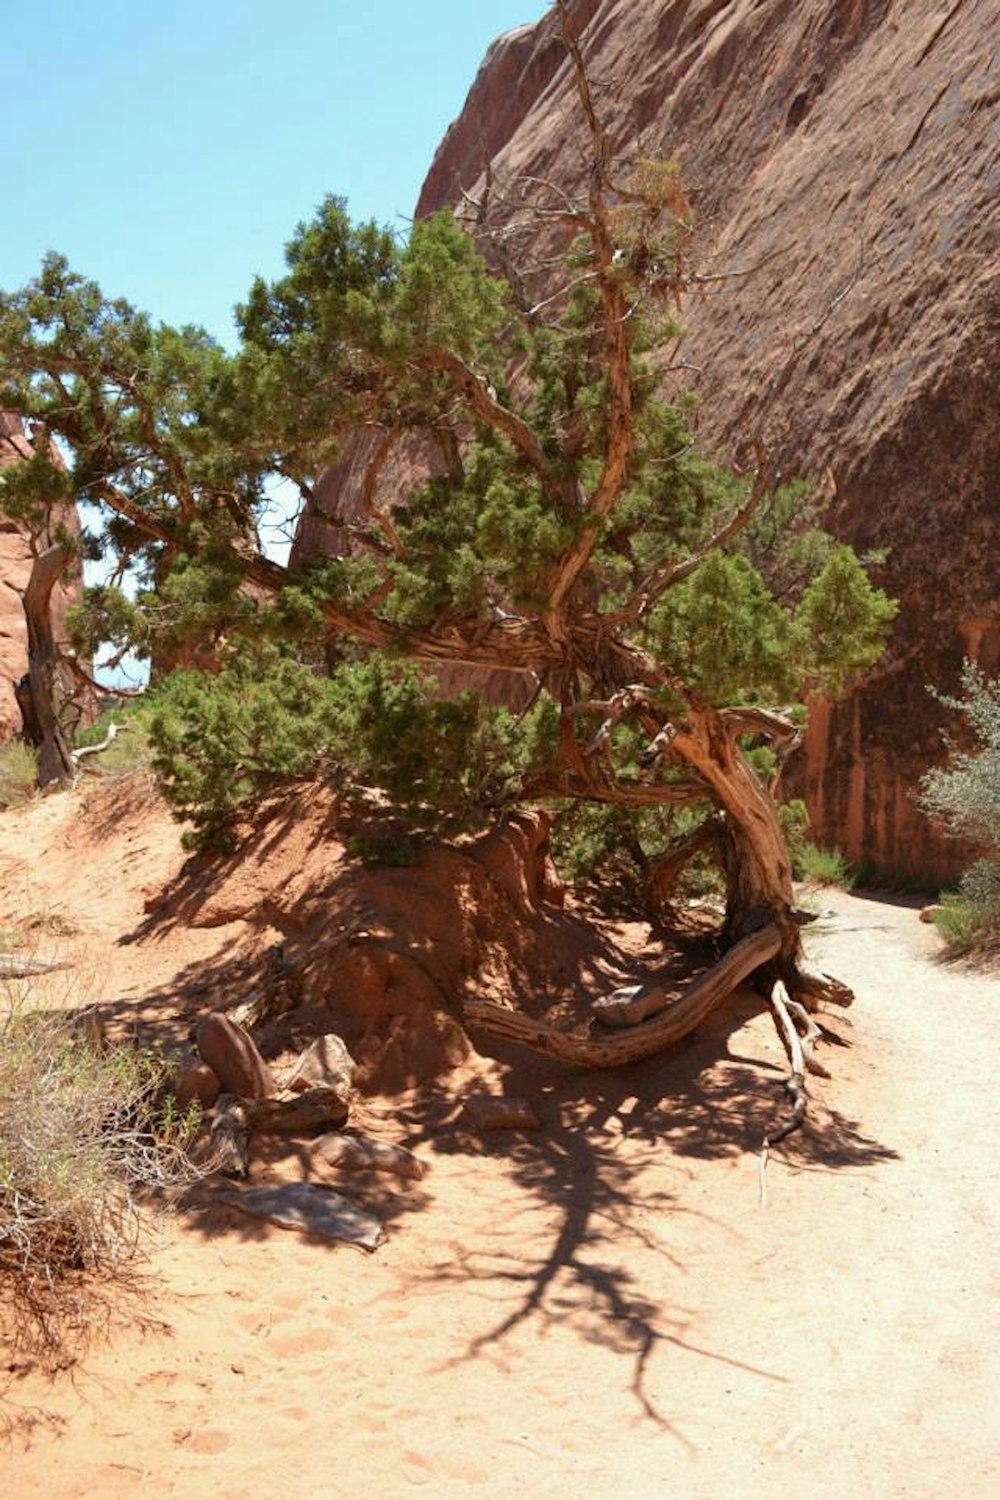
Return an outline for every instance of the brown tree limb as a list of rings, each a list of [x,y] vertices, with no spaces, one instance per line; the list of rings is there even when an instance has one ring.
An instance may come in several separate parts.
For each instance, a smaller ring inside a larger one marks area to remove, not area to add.
[[[60,724],[56,700],[59,653],[53,633],[51,615],[51,595],[71,555],[66,547],[56,541],[36,556],[22,598],[27,627],[30,700],[37,735],[38,784],[41,789],[56,783],[72,784],[75,770],[70,748]]]
[[[718,963],[692,983],[680,1000],[652,1018],[606,1038],[569,1033],[543,1021],[534,1021],[523,1014],[486,1001],[466,1001],[465,1016],[468,1023],[495,1037],[515,1041],[564,1062],[585,1067],[617,1067],[648,1057],[676,1044],[693,1031],[746,978],[778,953],[783,940],[777,927],[770,924],[736,943]]]

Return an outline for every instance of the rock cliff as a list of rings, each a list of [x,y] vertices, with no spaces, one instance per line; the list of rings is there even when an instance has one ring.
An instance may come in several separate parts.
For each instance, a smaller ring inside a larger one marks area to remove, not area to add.
[[[925,684],[954,688],[964,653],[1000,671],[1000,274],[1000,151],[996,0],[631,0],[579,0],[570,7],[615,145],[679,159],[699,225],[697,269],[714,280],[684,308],[685,359],[697,372],[699,438],[721,460],[737,459],[771,375],[801,340],[810,343],[768,422],[786,474],[808,474],[822,486],[828,526],[860,549],[889,549],[878,580],[902,601],[889,655],[858,692],[842,703],[814,703],[799,776],[819,839],[842,846],[851,859],[897,874],[952,874],[962,854],[928,825],[911,800],[920,773],[940,755],[940,713]],[[419,215],[457,201],[491,160],[496,179],[529,172],[577,188],[584,170],[577,99],[551,16],[496,41],[437,154],[419,201]]]

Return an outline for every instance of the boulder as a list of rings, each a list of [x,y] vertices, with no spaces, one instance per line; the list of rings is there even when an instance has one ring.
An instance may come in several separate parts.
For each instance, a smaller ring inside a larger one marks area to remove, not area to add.
[[[172,1085],[177,1104],[181,1110],[187,1109],[193,1102],[197,1102],[203,1110],[207,1111],[214,1105],[221,1091],[220,1081],[214,1070],[197,1056],[191,1055],[182,1061],[174,1076]]]
[[[249,1034],[222,1013],[209,1013],[199,1021],[196,1031],[196,1046],[201,1059],[212,1069],[225,1092],[242,1099],[263,1099],[275,1093],[275,1086],[271,1071]]]

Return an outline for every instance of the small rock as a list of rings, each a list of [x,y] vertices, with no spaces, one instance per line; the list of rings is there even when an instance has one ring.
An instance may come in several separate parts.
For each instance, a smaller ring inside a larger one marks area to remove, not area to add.
[[[369,1170],[389,1172],[414,1180],[420,1180],[424,1174],[424,1166],[412,1152],[401,1146],[376,1140],[368,1136],[331,1133],[314,1142],[310,1149],[311,1164],[318,1169],[333,1168],[350,1171]]]
[[[541,1128],[541,1123],[531,1103],[525,1099],[504,1096],[484,1095],[470,1095],[466,1101],[466,1107],[477,1129],[482,1132],[500,1129],[513,1129],[536,1130]]]
[[[342,1039],[334,1033],[328,1033],[314,1040],[298,1059],[287,1081],[286,1087],[294,1092],[304,1091],[315,1086],[321,1086],[335,1089],[341,1092],[346,1102],[352,1089],[356,1064]]]
[[[929,924],[935,922],[942,909],[941,905],[937,904],[931,904],[921,909],[919,913],[919,921]]]
[[[223,1089],[239,1098],[252,1099],[266,1098],[276,1091],[270,1069],[249,1034],[221,1013],[210,1013],[199,1021],[195,1035],[196,1045],[201,1058],[215,1073]]]

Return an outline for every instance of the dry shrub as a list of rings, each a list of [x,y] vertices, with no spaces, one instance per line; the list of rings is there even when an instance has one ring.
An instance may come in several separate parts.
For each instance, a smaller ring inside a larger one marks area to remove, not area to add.
[[[191,1180],[197,1173],[185,1151],[195,1123],[191,1115],[180,1117],[165,1086],[167,1065],[160,1055],[126,1046],[99,1051],[68,1017],[27,1011],[14,1003],[0,1021],[0,1336],[11,1350],[64,1359],[111,1309],[116,1292],[136,1287],[137,1261],[148,1219],[142,1203]]]

